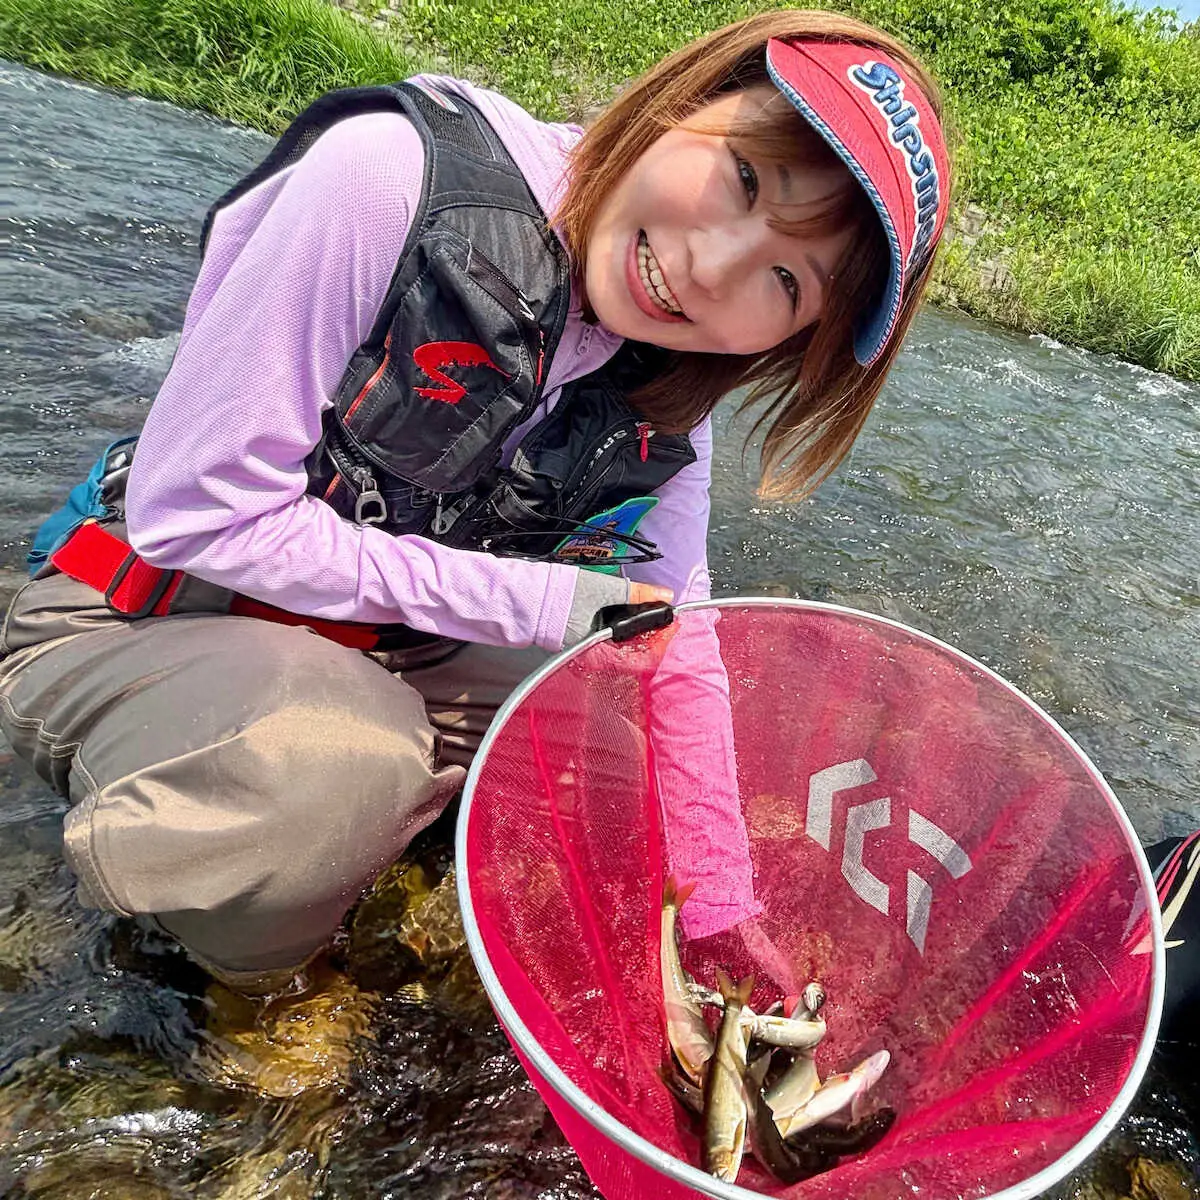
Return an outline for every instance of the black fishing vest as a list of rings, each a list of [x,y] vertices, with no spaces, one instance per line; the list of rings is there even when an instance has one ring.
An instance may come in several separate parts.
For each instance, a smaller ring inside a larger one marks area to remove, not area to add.
[[[265,162],[214,205],[205,223],[204,241],[217,211],[302,155],[335,121],[371,111],[400,111],[414,124],[425,148],[422,194],[385,300],[370,333],[351,359],[324,422],[322,439],[308,458],[309,491],[358,524],[372,524],[394,534],[421,534],[446,545],[553,561],[557,544],[590,517],[633,497],[651,494],[696,456],[687,436],[657,432],[624,398],[667,366],[667,352],[628,340],[605,367],[566,386],[552,412],[524,436],[508,468],[498,466],[504,440],[536,407],[565,323],[571,294],[568,258],[521,173],[480,111],[458,96],[435,97],[410,84],[334,91],[297,117]],[[644,542],[634,559],[659,556]]]

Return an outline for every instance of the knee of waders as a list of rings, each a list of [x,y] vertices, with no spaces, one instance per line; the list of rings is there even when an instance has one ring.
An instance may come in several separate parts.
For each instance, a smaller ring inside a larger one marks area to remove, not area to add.
[[[144,681],[124,712],[114,709],[97,724],[95,742],[79,753],[89,772],[73,786],[82,800],[68,817],[67,848],[80,877],[101,881],[89,889],[105,906],[132,913],[215,912],[224,910],[287,913],[351,901],[448,799],[463,774],[439,768],[420,695],[371,660],[307,632],[244,618],[169,618],[158,625],[191,626],[172,633],[170,644],[178,656],[180,639],[199,638],[206,658]]]

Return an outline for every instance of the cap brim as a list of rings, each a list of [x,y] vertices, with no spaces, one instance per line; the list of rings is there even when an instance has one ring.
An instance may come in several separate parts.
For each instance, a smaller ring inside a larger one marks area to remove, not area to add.
[[[892,164],[883,162],[865,163],[863,148],[879,141],[878,134],[869,126],[870,116],[858,103],[847,103],[847,88],[817,60],[791,44],[772,40],[767,47],[767,68],[773,83],[846,165],[867,194],[883,226],[890,250],[890,269],[883,293],[873,312],[864,315],[855,329],[853,351],[859,365],[870,366],[879,358],[897,323],[904,280],[904,258],[900,237],[892,215],[874,181],[883,172],[895,173]],[[808,98],[828,97],[820,110]],[[850,148],[852,142],[860,148],[857,153]]]

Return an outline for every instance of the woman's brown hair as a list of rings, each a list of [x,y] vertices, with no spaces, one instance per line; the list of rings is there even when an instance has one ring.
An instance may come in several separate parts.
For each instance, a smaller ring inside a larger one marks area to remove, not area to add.
[[[639,411],[663,430],[686,431],[696,426],[732,389],[749,387],[742,409],[767,402],[750,435],[766,424],[760,493],[773,499],[809,494],[836,468],[860,432],[921,301],[931,271],[933,254],[908,281],[892,337],[869,369],[858,365],[852,351],[854,321],[882,294],[889,268],[889,251],[882,225],[865,192],[847,172],[847,188],[829,210],[798,221],[772,220],[777,227],[798,234],[850,229],[849,245],[833,272],[837,280],[820,320],[765,353],[751,356],[675,352],[666,371],[629,398]],[[886,52],[905,68],[941,119],[940,95],[931,77],[904,46],[875,28],[829,11],[786,10],[759,14],[711,33],[673,53],[624,90],[586,132],[573,151],[567,189],[553,218],[578,264],[585,262],[590,232],[604,200],[643,152],[661,135],[728,91],[771,84],[764,59],[769,38],[818,38],[854,42]],[[840,160],[800,114],[781,97],[737,129],[710,132],[733,135],[762,161],[823,167]]]

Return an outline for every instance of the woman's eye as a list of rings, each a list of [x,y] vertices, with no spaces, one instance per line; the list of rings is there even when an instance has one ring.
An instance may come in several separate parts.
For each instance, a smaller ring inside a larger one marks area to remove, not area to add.
[[[783,285],[790,297],[793,309],[795,309],[798,301],[799,289],[798,283],[794,275],[785,268],[777,267],[775,270]]]
[[[758,182],[757,175],[752,165],[735,153],[734,157],[740,180],[751,204],[753,204],[758,194]]]

